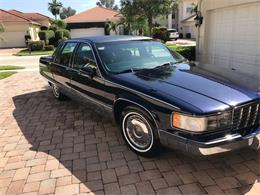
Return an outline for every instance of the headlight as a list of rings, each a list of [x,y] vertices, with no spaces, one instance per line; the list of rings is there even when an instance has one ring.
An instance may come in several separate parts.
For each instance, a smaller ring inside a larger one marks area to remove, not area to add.
[[[198,117],[185,115],[175,112],[172,115],[172,124],[174,128],[177,128],[189,131],[198,132],[202,132],[208,130],[221,129],[230,126],[231,122],[231,113],[229,112],[212,116],[206,117]]]

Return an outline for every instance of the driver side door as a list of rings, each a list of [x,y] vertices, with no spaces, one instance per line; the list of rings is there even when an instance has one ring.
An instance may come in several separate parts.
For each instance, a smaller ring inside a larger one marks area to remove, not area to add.
[[[97,65],[91,45],[87,43],[80,43],[75,54],[74,59],[72,64],[71,77],[71,87],[74,93],[78,93],[77,94],[84,102],[91,103],[90,105],[95,106],[95,110],[98,107],[103,110],[104,102],[104,82],[100,75],[98,71]],[[92,70],[90,71],[87,70]]]

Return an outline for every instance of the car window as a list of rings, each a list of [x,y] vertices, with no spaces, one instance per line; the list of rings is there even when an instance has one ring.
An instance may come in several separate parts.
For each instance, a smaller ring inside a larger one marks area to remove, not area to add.
[[[92,49],[89,44],[83,43],[79,46],[79,47],[74,58],[73,68],[78,69],[79,69],[85,66],[96,66],[96,64],[95,59],[93,54]]]
[[[55,62],[56,63],[66,66],[69,66],[70,59],[77,44],[78,43],[72,42],[67,42],[69,43],[65,43],[65,45],[61,51],[56,55]]]

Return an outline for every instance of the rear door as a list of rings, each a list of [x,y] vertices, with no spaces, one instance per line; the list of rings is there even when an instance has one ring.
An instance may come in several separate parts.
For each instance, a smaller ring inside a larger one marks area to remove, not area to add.
[[[78,42],[65,42],[62,46],[60,50],[58,51],[57,52],[53,60],[52,69],[52,71],[54,78],[58,85],[60,85],[63,89],[68,90],[70,89],[70,79],[71,75],[70,70],[71,62],[74,50],[76,49],[77,43]]]
[[[91,45],[87,43],[81,43],[78,47],[78,48],[75,54],[71,72],[71,86],[72,90],[89,102],[93,103],[103,109],[104,103],[105,105],[104,90],[104,81],[101,76],[98,70],[97,64],[95,58]],[[92,75],[87,74],[83,71],[80,69],[83,67],[90,67],[96,70],[96,73]]]

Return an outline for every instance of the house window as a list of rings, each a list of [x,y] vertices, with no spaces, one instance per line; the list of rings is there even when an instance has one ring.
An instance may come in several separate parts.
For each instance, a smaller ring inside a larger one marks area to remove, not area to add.
[[[192,12],[193,6],[191,5],[186,8],[186,13],[190,14]]]

